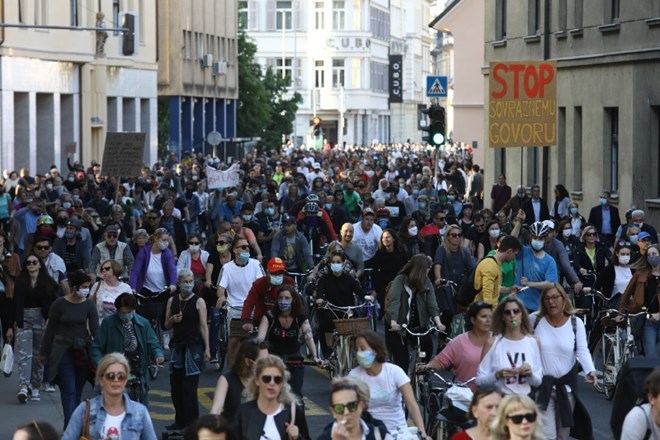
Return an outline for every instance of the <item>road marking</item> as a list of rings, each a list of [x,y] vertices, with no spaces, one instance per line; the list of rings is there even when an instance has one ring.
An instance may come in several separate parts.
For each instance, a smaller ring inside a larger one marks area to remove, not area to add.
[[[330,415],[329,411],[325,410],[314,402],[304,396],[305,414],[306,417],[313,416],[326,416]]]

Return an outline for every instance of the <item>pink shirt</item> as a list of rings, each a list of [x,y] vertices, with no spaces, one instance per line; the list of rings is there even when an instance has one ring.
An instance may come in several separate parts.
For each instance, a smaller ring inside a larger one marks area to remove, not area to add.
[[[469,339],[467,331],[459,335],[452,340],[447,345],[435,358],[445,369],[452,367],[456,381],[464,382],[476,376],[482,352],[483,346],[476,345]],[[473,382],[470,386],[474,389],[476,386]]]

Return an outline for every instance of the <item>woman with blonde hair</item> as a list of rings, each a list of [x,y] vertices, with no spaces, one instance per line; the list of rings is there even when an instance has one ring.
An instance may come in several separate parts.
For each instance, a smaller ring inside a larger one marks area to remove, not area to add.
[[[290,390],[288,384],[289,374],[284,363],[278,356],[269,355],[257,360],[255,374],[247,386],[248,397],[249,401],[240,407],[236,418],[236,425],[241,439],[250,440],[261,438],[287,440],[310,439],[303,407],[299,403],[296,397]]]
[[[543,433],[541,421],[538,418],[538,411],[536,405],[533,400],[525,395],[519,394],[514,394],[504,397],[500,403],[497,415],[491,428],[491,440],[545,440],[546,438]]]
[[[101,280],[94,283],[90,290],[90,299],[97,305],[97,309],[100,321],[109,316],[113,315],[116,311],[114,303],[117,298],[123,293],[131,293],[131,286],[119,280],[119,276],[122,274],[124,269],[120,263],[113,259],[109,259],[102,262],[100,266],[101,276]]]

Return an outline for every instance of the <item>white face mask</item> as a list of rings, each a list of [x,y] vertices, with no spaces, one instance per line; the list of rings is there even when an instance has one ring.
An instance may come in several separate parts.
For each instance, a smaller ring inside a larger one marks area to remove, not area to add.
[[[192,252],[198,252],[200,249],[200,245],[189,245],[189,250]]]
[[[79,297],[83,298],[87,298],[90,292],[90,289],[88,288],[81,288],[76,291],[76,292]]]
[[[571,236],[572,234],[572,230],[570,229],[565,229],[562,231],[563,237],[567,238]]]
[[[488,231],[490,232],[489,233],[490,237],[495,238],[499,237],[500,233],[500,229],[492,229]]]
[[[619,264],[622,265],[627,265],[630,261],[631,258],[630,255],[620,255],[618,258]]]
[[[414,227],[408,228],[408,232],[411,237],[414,236],[416,236],[418,232],[418,229],[415,225]]]

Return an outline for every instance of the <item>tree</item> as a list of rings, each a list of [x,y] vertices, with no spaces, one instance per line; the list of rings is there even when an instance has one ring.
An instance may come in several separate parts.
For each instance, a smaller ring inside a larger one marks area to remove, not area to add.
[[[299,104],[303,98],[296,91],[290,99],[286,97],[289,80],[274,73],[270,67],[264,73],[258,63],[254,63],[254,57],[257,51],[257,47],[253,40],[248,36],[243,28],[239,28],[238,38],[239,90],[239,99],[237,111],[237,131],[239,137],[262,137],[261,145],[266,149],[278,148],[281,143],[282,134],[289,135],[293,130],[293,123]]]

